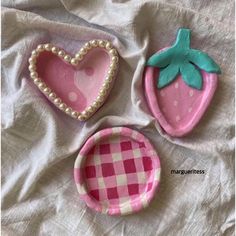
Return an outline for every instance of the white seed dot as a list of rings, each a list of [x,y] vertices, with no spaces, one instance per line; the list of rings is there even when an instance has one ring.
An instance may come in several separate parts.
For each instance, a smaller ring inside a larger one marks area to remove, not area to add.
[[[189,114],[192,110],[192,107],[191,107],[189,108],[188,109]]]
[[[175,88],[178,89],[179,85],[177,81],[175,84]]]
[[[189,96],[192,97],[194,94],[193,90],[190,90],[189,92]]]
[[[161,91],[160,94],[163,98],[165,96],[165,92],[163,91]]]
[[[177,123],[180,119],[180,116],[178,114],[176,117],[176,118]]]
[[[175,100],[173,104],[175,105],[173,106],[177,106],[178,105],[178,101]]]

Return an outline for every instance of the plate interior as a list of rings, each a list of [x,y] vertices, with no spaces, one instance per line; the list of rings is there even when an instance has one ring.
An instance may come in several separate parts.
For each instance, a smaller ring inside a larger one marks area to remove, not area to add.
[[[45,51],[41,53],[37,59],[37,72],[39,76],[57,95],[59,97],[69,106],[74,110],[81,112],[87,107],[92,104],[97,97],[104,81],[105,80],[110,63],[110,56],[104,49],[100,48],[95,48],[87,53],[82,61],[77,66],[73,66],[64,62],[62,59],[50,52]]]
[[[114,207],[127,201],[138,199],[143,192],[147,192],[152,188],[153,180],[153,165],[151,157],[148,156],[146,146],[145,148],[145,143],[136,141],[130,138],[122,136],[113,136],[108,139],[104,139],[98,143],[91,149],[87,156],[83,174],[86,181],[88,193],[95,199],[104,205],[110,206]]]

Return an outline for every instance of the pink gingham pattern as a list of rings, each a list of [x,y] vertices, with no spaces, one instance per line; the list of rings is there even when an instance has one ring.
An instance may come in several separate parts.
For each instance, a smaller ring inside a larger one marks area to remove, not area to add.
[[[112,215],[120,215],[129,214],[138,211],[147,206],[154,195],[160,179],[160,162],[157,154],[148,140],[143,135],[136,131],[123,127],[116,127],[102,130],[90,137],[83,146],[76,160],[74,170],[74,177],[80,197],[85,201],[88,206],[100,212]]]

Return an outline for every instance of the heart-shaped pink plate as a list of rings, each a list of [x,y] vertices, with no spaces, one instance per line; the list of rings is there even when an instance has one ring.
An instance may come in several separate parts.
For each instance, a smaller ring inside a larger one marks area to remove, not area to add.
[[[109,41],[103,40],[92,40],[87,42],[74,57],[68,54],[63,50],[51,44],[39,44],[36,49],[32,51],[31,57],[29,59],[29,67],[30,75],[36,85],[43,94],[62,111],[74,118],[83,121],[91,117],[103,104],[108,96],[113,84],[118,68],[118,62],[119,60],[117,51]]]

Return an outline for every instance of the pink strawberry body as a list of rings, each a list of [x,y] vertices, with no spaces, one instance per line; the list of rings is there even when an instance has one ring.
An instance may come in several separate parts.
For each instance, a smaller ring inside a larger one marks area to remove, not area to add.
[[[208,106],[213,96],[217,86],[217,74],[213,73],[208,73],[204,71],[201,71],[202,76],[203,80],[203,86],[201,90],[196,89],[188,86],[183,80],[180,75],[170,84],[163,88],[159,89],[156,87],[157,79],[159,74],[159,69],[153,67],[147,66],[144,75],[144,82],[146,97],[150,109],[152,113],[164,130],[170,135],[176,137],[180,137],[185,135],[191,131],[195,127],[202,117]]]

